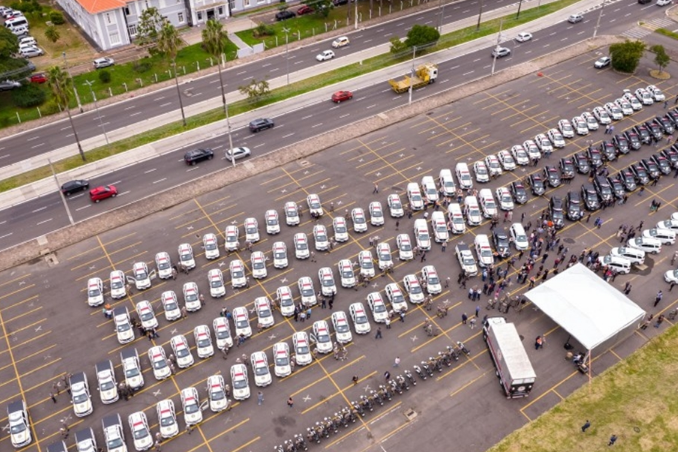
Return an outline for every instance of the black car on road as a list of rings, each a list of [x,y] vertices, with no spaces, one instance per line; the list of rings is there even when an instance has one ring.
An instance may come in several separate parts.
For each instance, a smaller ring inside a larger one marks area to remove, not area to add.
[[[65,195],[70,195],[82,191],[89,190],[89,181],[85,180],[74,180],[64,183],[61,187],[61,192]]]
[[[531,174],[527,179],[527,183],[530,187],[533,194],[537,196],[543,195],[545,191],[545,187],[543,178],[537,174]]]
[[[630,149],[629,148],[629,143],[627,139],[624,135],[620,135],[618,134],[613,137],[612,141],[616,148],[619,153],[624,155],[628,153]]]
[[[603,141],[599,148],[600,152],[604,155],[607,161],[612,161],[616,160],[617,156],[617,151],[615,145],[610,141]]]
[[[496,250],[498,254],[501,258],[507,258],[510,254],[510,245],[509,238],[506,232],[498,230],[499,229],[495,228],[492,235],[494,245]]]
[[[202,161],[211,160],[214,156],[214,152],[210,149],[195,149],[197,150],[188,151],[184,156],[184,160],[187,165],[194,165]]]
[[[621,199],[624,197],[625,193],[625,189],[623,184],[619,178],[611,176],[607,178],[611,188],[617,199]]]
[[[515,203],[520,204],[525,204],[528,199],[527,193],[525,187],[522,182],[515,181],[510,184],[509,190],[514,199]]]
[[[646,126],[642,125],[643,124],[639,124],[633,127],[633,129],[639,137],[641,142],[644,144],[648,145],[652,143],[653,138],[651,133]]]
[[[672,167],[671,169],[671,164],[667,158],[660,154],[655,154],[651,156],[652,161],[657,165],[660,171],[663,175],[667,175],[671,173]]]
[[[549,202],[549,207],[550,217],[556,229],[561,229],[564,225],[563,199],[558,196],[552,196]]]
[[[581,174],[588,174],[591,168],[587,157],[583,152],[575,153],[572,159],[578,172]]]
[[[604,162],[603,159],[602,153],[591,145],[587,151],[587,157],[591,165],[595,170],[602,166]]]
[[[249,123],[249,128],[252,133],[255,133],[267,129],[274,127],[274,121],[269,118],[259,118],[254,120]]]

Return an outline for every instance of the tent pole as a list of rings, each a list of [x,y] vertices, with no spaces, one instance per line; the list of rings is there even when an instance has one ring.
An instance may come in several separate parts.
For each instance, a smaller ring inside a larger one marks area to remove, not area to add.
[[[590,351],[589,350],[588,359],[589,357],[588,370],[589,388],[589,394],[591,390],[592,377],[591,379],[591,362],[592,364],[591,356],[592,352]]]

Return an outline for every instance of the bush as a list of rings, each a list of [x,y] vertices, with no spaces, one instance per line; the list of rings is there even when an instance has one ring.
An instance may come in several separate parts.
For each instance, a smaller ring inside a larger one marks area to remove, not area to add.
[[[275,34],[275,30],[271,27],[270,27],[263,23],[260,23],[253,29],[252,34],[253,32],[253,37],[257,38],[261,38],[267,36],[271,36]]]
[[[27,84],[19,88],[12,90],[12,100],[16,106],[24,108],[36,107],[44,103],[46,98],[46,93],[35,84]]]
[[[24,13],[29,14],[35,12],[39,12],[42,10],[42,6],[35,0],[31,2],[14,2],[9,6],[12,8],[23,12]]]
[[[133,63],[133,69],[135,72],[142,73],[146,72],[150,70],[152,66],[150,62],[140,61]]]
[[[50,21],[55,25],[61,25],[65,23],[65,21],[64,17],[62,13],[57,11],[52,11],[50,14]]]
[[[107,70],[104,69],[104,70],[99,71],[99,78],[102,83],[109,83],[111,80],[111,73]]]

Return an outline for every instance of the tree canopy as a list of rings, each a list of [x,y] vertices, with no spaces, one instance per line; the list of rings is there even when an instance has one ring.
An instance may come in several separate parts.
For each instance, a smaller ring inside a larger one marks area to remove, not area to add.
[[[658,67],[661,74],[662,70],[669,64],[671,60],[669,55],[667,54],[665,49],[663,45],[653,45],[650,49],[654,54],[655,52],[655,57],[654,62]]]
[[[643,42],[637,41],[631,41],[627,39],[622,43],[615,43],[610,46],[610,56],[612,60],[611,64],[614,69],[620,72],[629,73],[633,73],[636,69],[645,50],[646,46]]]
[[[159,39],[160,31],[168,20],[161,16],[157,8],[151,7],[146,9],[141,13],[137,27],[137,32],[136,43],[143,45],[155,42]]]
[[[437,42],[440,37],[440,33],[436,28],[425,25],[414,24],[408,33],[404,44],[408,47],[420,47]]]

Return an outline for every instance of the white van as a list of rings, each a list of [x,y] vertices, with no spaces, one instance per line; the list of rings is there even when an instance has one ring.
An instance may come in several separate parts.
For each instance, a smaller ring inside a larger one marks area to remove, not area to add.
[[[464,203],[464,207],[467,221],[470,226],[475,226],[480,225],[482,221],[482,217],[479,205],[477,200],[475,196],[466,196]]]
[[[480,202],[485,218],[491,218],[497,216],[497,206],[493,196],[491,189],[485,188],[480,190],[479,194]]]
[[[439,197],[437,187],[434,180],[432,176],[423,176],[421,184],[423,191],[424,195],[426,199],[427,203],[432,204],[438,201]]]
[[[478,258],[479,263],[481,267],[491,267],[494,263],[494,257],[492,249],[487,235],[483,234],[478,234],[475,238],[474,243],[476,254]]]
[[[617,273],[626,274],[630,273],[631,269],[631,261],[622,257],[610,255],[605,256],[600,256],[599,261],[602,265],[607,267],[617,272]]]
[[[643,237],[636,237],[628,241],[628,246],[634,248],[639,249],[647,253],[654,254],[658,254],[661,250],[661,241],[657,239],[653,238]]]
[[[622,257],[634,263],[637,263],[643,266],[645,257],[645,252],[639,249],[628,247],[615,247],[610,250],[610,256]]]
[[[466,232],[466,227],[464,219],[460,205],[457,203],[450,203],[448,207],[448,220],[451,227],[452,233],[457,234],[462,234]]]
[[[675,244],[676,240],[676,232],[670,229],[658,228],[644,230],[642,235],[643,237],[652,238],[658,239],[662,244],[667,244],[671,245]]]
[[[529,246],[528,239],[523,226],[521,223],[513,223],[510,228],[509,232],[512,240],[516,249],[519,251],[527,250]]]
[[[5,27],[11,30],[14,29],[24,28],[28,29],[29,25],[27,19],[24,17],[15,17],[15,18],[7,20],[4,22]]]
[[[445,196],[454,196],[456,193],[456,189],[454,181],[451,170],[447,169],[441,169],[439,173],[439,182],[440,188]]]
[[[431,225],[433,230],[434,236],[435,241],[439,243],[445,242],[449,239],[449,235],[444,213],[440,211],[434,211],[431,215]]]
[[[456,164],[455,170],[460,189],[469,189],[473,187],[473,181],[467,163],[460,162]]]

